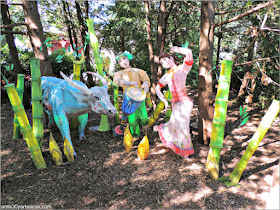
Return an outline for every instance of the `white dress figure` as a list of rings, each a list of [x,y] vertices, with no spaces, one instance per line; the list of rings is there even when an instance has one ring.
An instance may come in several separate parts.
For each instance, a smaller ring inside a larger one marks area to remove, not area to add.
[[[186,48],[180,47],[171,47],[171,53],[175,52],[185,55],[184,63],[178,66],[176,64],[173,57],[166,53],[161,53],[160,58],[160,62],[163,67],[170,70],[162,76],[158,83],[156,87],[156,91],[157,95],[165,104],[165,111],[169,105],[161,90],[161,88],[168,85],[170,91],[172,95],[172,113],[170,119],[167,123],[158,126],[154,126],[154,130],[158,132],[162,142],[165,146],[171,149],[178,155],[186,159],[189,155],[193,155],[194,151],[191,139],[190,132],[190,120],[191,114],[193,107],[193,100],[188,97],[186,90],[186,79],[189,72],[192,66],[193,62],[193,58],[191,50]]]

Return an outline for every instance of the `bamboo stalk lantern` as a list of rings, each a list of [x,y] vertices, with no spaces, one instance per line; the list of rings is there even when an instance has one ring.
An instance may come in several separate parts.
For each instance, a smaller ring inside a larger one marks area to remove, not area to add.
[[[212,124],[212,132],[210,142],[210,148],[207,159],[206,167],[211,177],[216,180],[218,179],[219,169],[220,152],[223,147],[224,133],[225,123],[227,111],[228,100],[229,92],[231,77],[232,67],[233,61],[226,60],[222,61],[222,66],[220,74],[218,88],[215,103],[214,118]]]
[[[145,135],[143,139],[141,141],[138,146],[137,153],[138,158],[142,160],[144,160],[148,157],[150,149],[149,148],[149,141],[147,135]]]
[[[73,80],[75,80],[80,81],[81,75],[81,66],[82,62],[80,61],[74,61],[73,64]],[[86,116],[81,117],[79,116],[71,119],[71,128],[77,128],[78,126],[78,121],[82,120],[86,120],[87,122],[88,118],[88,114],[83,114]]]
[[[259,144],[263,138],[273,122],[275,117],[278,115],[280,108],[280,102],[277,100],[273,100],[273,101],[265,115],[262,119],[256,131],[250,141],[243,155],[235,168],[231,174],[230,173],[229,179],[231,180],[231,184],[236,184],[238,183],[243,172],[246,167],[249,160],[254,153],[258,147]]]
[[[165,122],[168,122],[171,116],[172,110],[172,106],[170,106],[166,113],[165,118]],[[172,98],[172,96],[170,92],[169,93],[167,97],[167,99],[169,102]]]
[[[114,115],[115,125],[120,125],[119,110],[119,104],[118,95],[118,91],[119,87],[113,82],[114,98],[114,105],[117,110],[117,112],[115,116]]]
[[[32,87],[31,85],[32,110],[33,126],[32,125],[34,135],[40,147],[42,147],[43,139],[44,135],[43,124],[43,109],[42,98],[41,77],[40,66],[40,62],[38,58],[31,58],[30,60],[31,76]]]
[[[160,101],[156,108],[154,112],[151,116],[148,123],[148,127],[151,128],[154,124],[158,117],[160,113],[163,109],[165,105],[163,101]],[[171,94],[169,88],[165,94],[164,93],[165,98],[168,98],[169,94]]]
[[[46,164],[44,159],[42,155],[40,147],[34,135],[23,106],[21,101],[15,88],[14,84],[9,84],[5,86],[6,90],[14,112],[16,115],[22,132],[31,153],[31,156],[34,162],[37,169],[39,169],[46,168]]]
[[[124,132],[124,139],[123,143],[127,154],[128,153],[132,150],[133,143],[133,139],[132,135],[130,131],[129,124],[127,124],[127,125]]]
[[[96,67],[98,72],[102,77],[103,75],[103,61],[100,55],[99,50],[98,44],[98,40],[95,34],[94,28],[93,19],[87,19],[88,31],[89,32],[90,42],[93,49],[95,61]],[[108,116],[106,115],[101,115],[100,125],[99,126],[98,130],[101,131],[109,131],[110,129],[110,127],[108,121]],[[101,86],[101,82],[100,80],[100,84]]]
[[[62,154],[59,147],[53,137],[52,133],[51,131],[49,138],[49,143],[50,153],[52,156],[54,161],[57,166],[61,165],[63,163]]]
[[[17,77],[17,86],[16,90],[18,94],[21,101],[21,103],[23,99],[24,83],[24,74],[18,74]],[[20,135],[20,126],[16,115],[14,115],[14,126],[13,135],[13,139],[18,139]]]
[[[152,101],[150,95],[150,93],[148,92],[146,93],[146,97],[145,101],[148,107],[151,108],[153,107]]]
[[[75,80],[80,81],[81,73],[81,63],[83,62],[79,61],[74,61],[73,64],[73,80]]]

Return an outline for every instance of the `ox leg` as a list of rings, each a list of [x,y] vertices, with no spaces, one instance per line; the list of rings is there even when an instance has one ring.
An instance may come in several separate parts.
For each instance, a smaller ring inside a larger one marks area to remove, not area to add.
[[[52,111],[48,110],[45,110],[46,114],[47,112],[48,118],[48,127],[50,127],[50,128],[54,126],[55,124],[55,123]]]
[[[79,126],[79,136],[80,140],[86,139],[85,138],[85,132],[84,134],[85,129],[88,119],[88,114],[85,114],[78,116]]]
[[[61,111],[58,115],[58,113],[53,113],[53,116],[58,128],[59,128],[60,131],[64,139],[65,136],[68,139],[72,146],[74,148],[72,143],[70,133],[69,122],[67,117],[65,113],[61,113]],[[77,155],[74,149],[73,150],[73,155],[75,156]]]

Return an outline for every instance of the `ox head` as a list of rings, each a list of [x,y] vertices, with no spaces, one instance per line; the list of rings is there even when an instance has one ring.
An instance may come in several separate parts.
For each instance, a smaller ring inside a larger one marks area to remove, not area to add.
[[[100,87],[98,86],[93,87],[89,89],[85,86],[79,84],[75,82],[69,78],[62,72],[60,71],[61,76],[72,86],[79,90],[86,96],[86,100],[91,110],[96,113],[101,114],[107,115],[111,117],[115,115],[117,112],[117,110],[113,105],[110,100],[109,95],[107,91],[108,87],[106,80],[103,77],[96,73],[90,72],[86,72],[95,76],[102,82],[103,86]]]

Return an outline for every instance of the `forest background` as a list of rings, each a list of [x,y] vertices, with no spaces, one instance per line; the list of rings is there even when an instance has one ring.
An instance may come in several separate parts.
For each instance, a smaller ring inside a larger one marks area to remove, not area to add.
[[[1,1],[1,73],[11,82],[15,82],[17,73],[30,74],[29,57],[41,58],[41,75],[54,75],[58,77],[60,70],[69,75],[73,70],[73,61],[78,60],[83,62],[82,71],[95,71],[94,56],[91,47],[88,43],[86,19],[90,18],[94,19],[95,31],[99,41],[99,48],[111,50],[115,55],[119,52],[127,50],[133,54],[132,66],[146,70],[152,80],[151,95],[154,102],[156,98],[154,90],[157,81],[163,75],[164,71],[159,65],[158,56],[162,51],[169,52],[170,47],[186,45],[193,51],[194,59],[194,64],[185,84],[198,88],[198,108],[200,115],[198,116],[199,142],[205,144],[209,144],[213,114],[213,102],[219,75],[221,61],[229,56],[233,59],[234,63],[231,84],[231,90],[237,93],[236,102],[240,104],[258,102],[261,109],[267,108],[271,103],[273,99],[279,99],[279,6],[276,1],[158,1],[74,1],[70,0],[52,1]],[[57,50],[50,50],[54,44],[61,40],[70,42],[70,46],[66,48]],[[63,59],[57,59],[60,54]],[[5,84],[2,78],[1,86]]]

